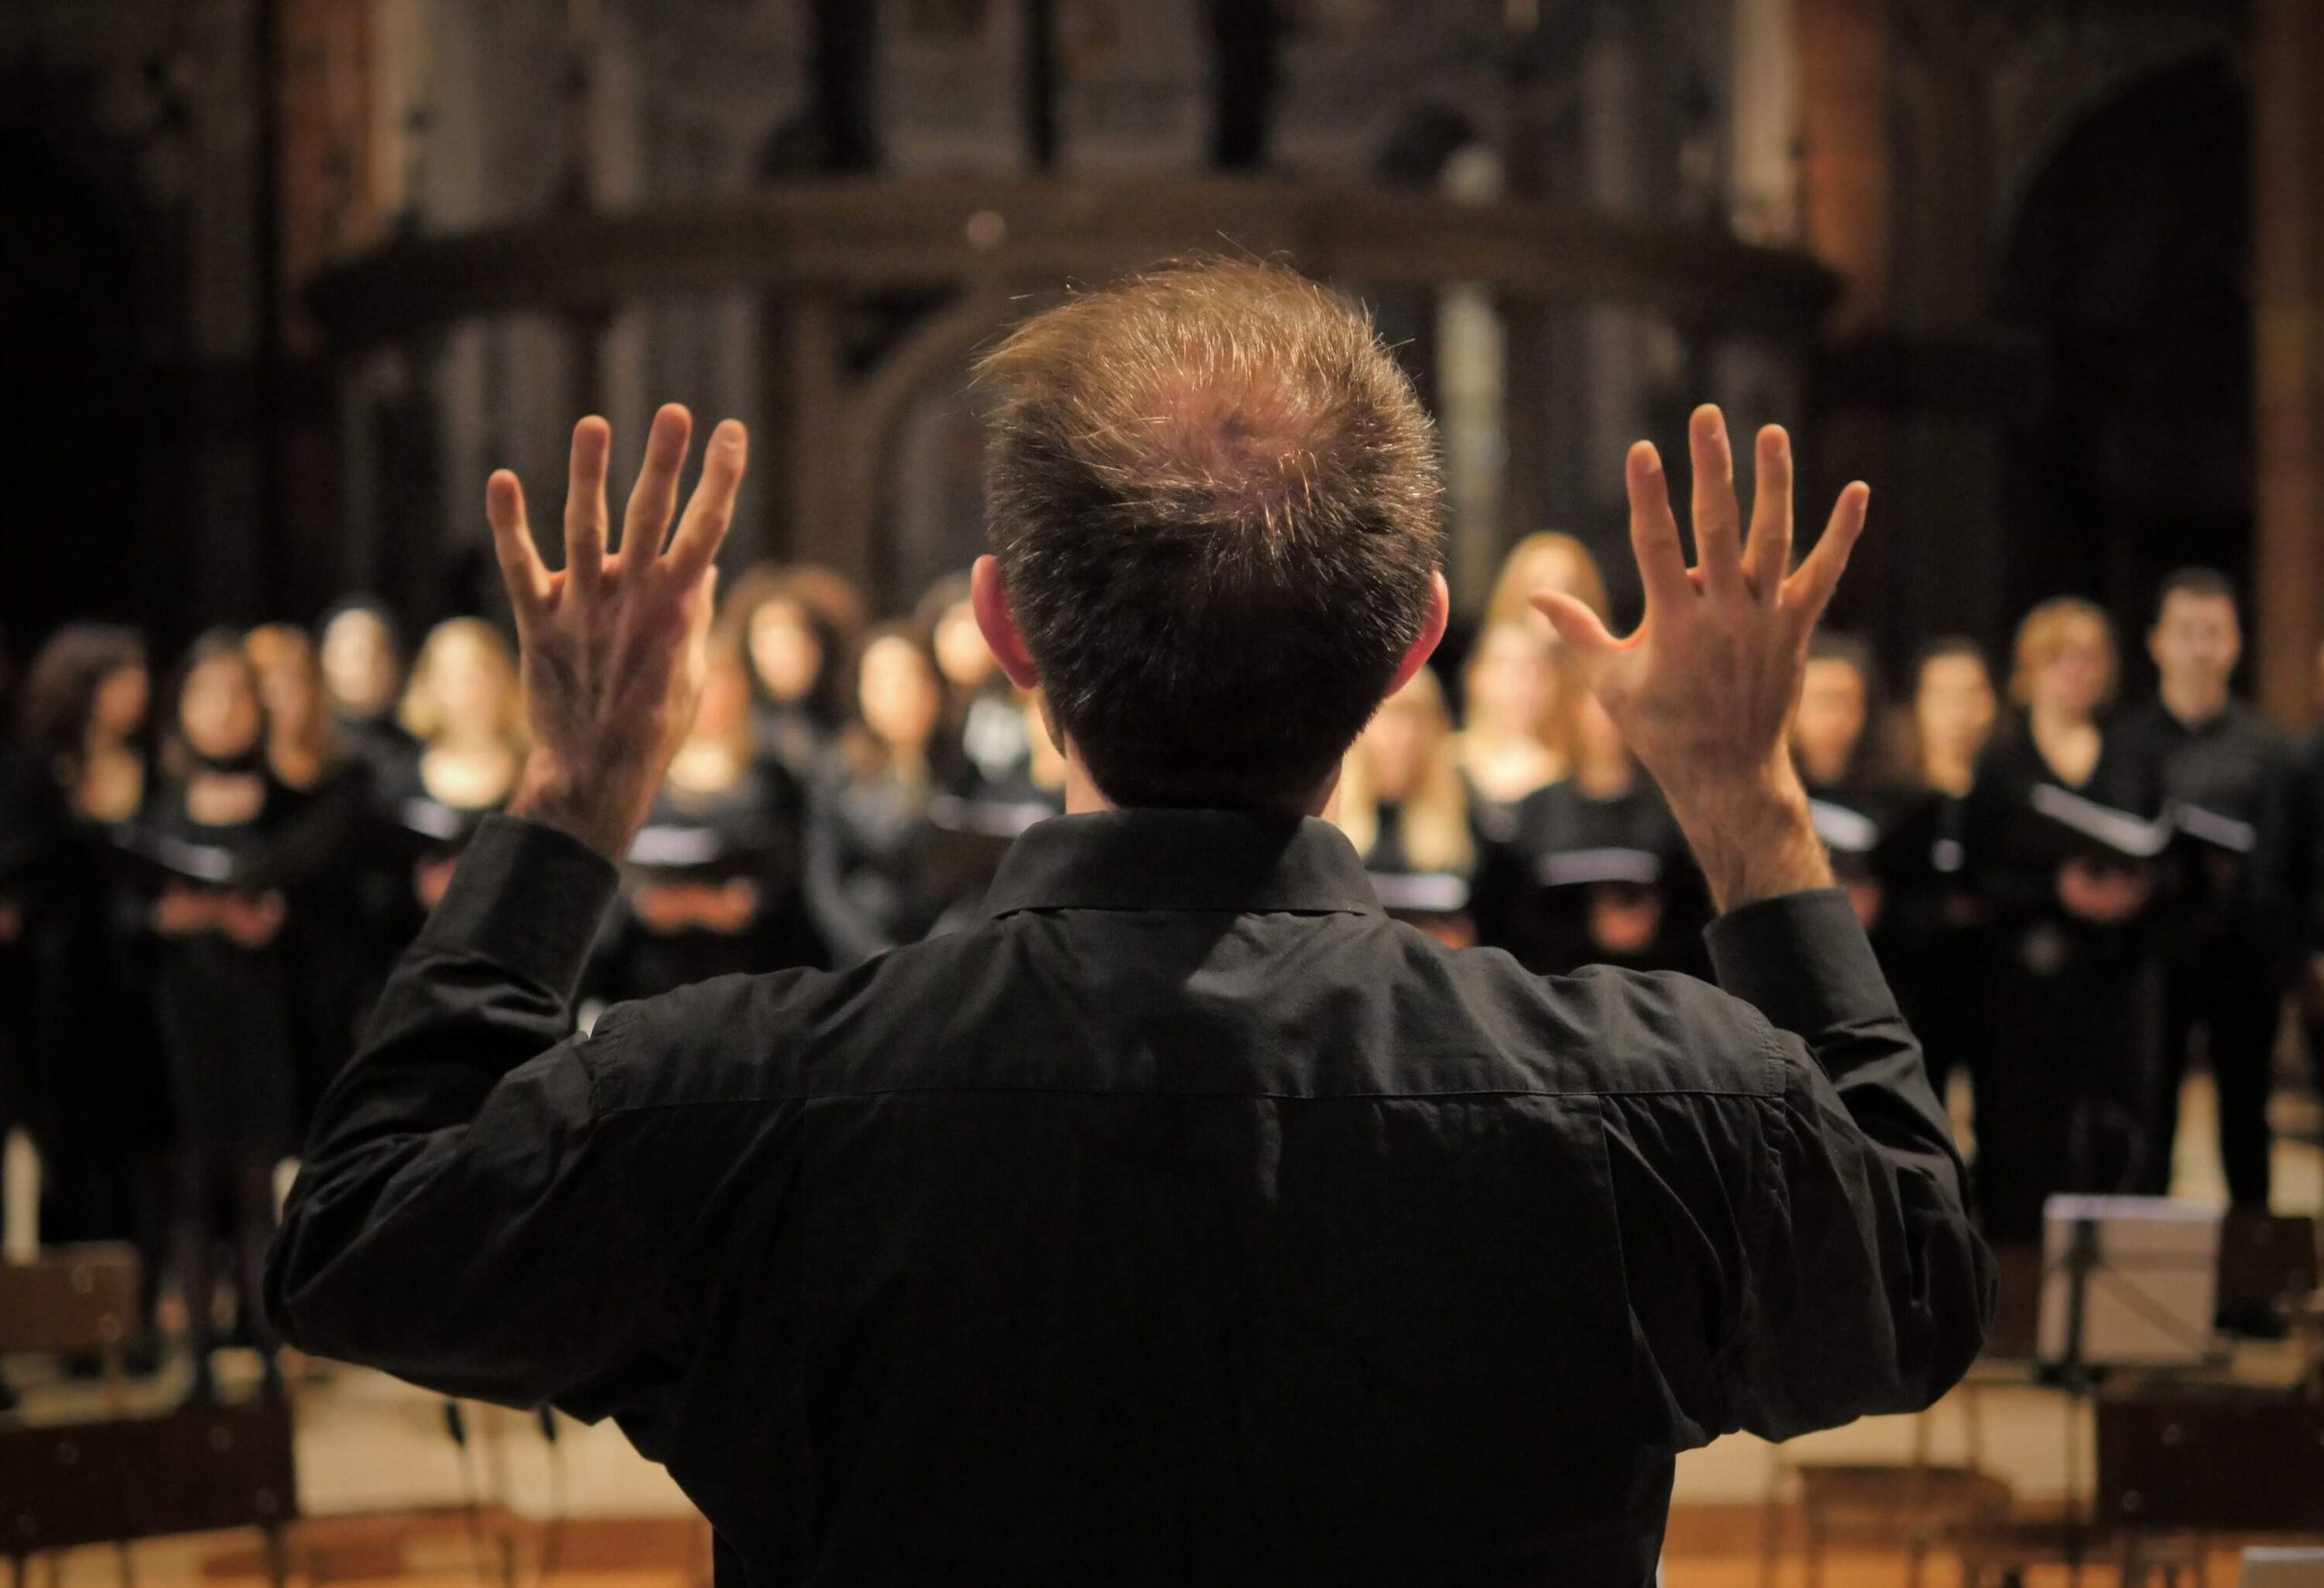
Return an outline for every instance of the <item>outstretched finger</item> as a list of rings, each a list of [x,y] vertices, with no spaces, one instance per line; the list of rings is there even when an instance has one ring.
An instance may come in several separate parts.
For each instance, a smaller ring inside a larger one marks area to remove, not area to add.
[[[1827,607],[1853,549],[1865,527],[1870,488],[1860,480],[1844,488],[1819,541],[1783,587],[1782,605],[1796,614],[1802,632],[1812,628]]]
[[[1632,446],[1626,459],[1626,486],[1630,507],[1632,544],[1649,610],[1691,604],[1694,597],[1679,533],[1669,502],[1667,482],[1658,453],[1650,442],[1640,441]]]
[[[1704,577],[1704,586],[1712,595],[1732,595],[1742,588],[1740,511],[1735,487],[1733,459],[1723,416],[1715,405],[1704,404],[1690,416],[1689,433],[1692,478],[1692,516],[1697,558]]]
[[[706,449],[703,471],[665,558],[675,577],[685,584],[698,579],[712,564],[732,522],[736,498],[747,464],[747,433],[742,422],[731,419],[722,421],[712,435]]]
[[[606,486],[610,443],[610,427],[603,418],[592,414],[577,422],[573,432],[568,468],[568,486],[565,511],[566,570],[576,590],[592,590],[599,579],[606,547],[607,517]]]
[[[1545,588],[1530,597],[1533,605],[1550,622],[1560,637],[1585,666],[1601,657],[1611,656],[1624,647],[1624,643],[1614,638],[1594,609],[1571,594]]]
[[[626,508],[620,550],[648,559],[658,555],[676,508],[678,480],[690,443],[691,414],[682,404],[667,403],[656,412],[648,437],[645,458]]]
[[[1781,427],[1770,425],[1761,429],[1757,441],[1754,508],[1748,539],[1745,548],[1744,577],[1762,601],[1773,603],[1789,569],[1793,536],[1793,465],[1788,436]]]
[[[549,576],[539,555],[528,522],[520,484],[513,472],[501,469],[488,478],[486,512],[492,529],[498,563],[520,627],[528,625],[547,600],[551,587]]]

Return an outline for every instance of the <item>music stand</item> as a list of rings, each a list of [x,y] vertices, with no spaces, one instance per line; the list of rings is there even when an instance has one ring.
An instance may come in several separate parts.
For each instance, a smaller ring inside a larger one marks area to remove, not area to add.
[[[2216,1208],[2158,1198],[2060,1195],[2044,1203],[2043,1270],[2036,1336],[2036,1360],[2066,1392],[2069,1403],[2066,1475],[2066,1553],[2068,1568],[2078,1583],[2085,1539],[2074,1434],[2096,1381],[2111,1367],[2199,1366],[2212,1357],[2221,1213]]]

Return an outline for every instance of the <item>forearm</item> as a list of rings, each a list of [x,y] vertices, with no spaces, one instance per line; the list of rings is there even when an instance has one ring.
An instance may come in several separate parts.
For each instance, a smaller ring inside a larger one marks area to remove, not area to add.
[[[1674,775],[1662,782],[1666,794],[1709,886],[1714,906],[1723,913],[1768,899],[1835,886],[1835,880],[1825,847],[1815,832],[1804,788],[1787,756],[1779,756],[1756,773],[1726,779]]]

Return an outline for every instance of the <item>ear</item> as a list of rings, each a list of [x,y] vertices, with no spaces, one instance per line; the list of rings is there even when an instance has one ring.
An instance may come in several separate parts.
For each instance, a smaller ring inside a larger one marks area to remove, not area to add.
[[[1402,689],[1423,666],[1442,641],[1449,621],[1450,610],[1449,587],[1441,570],[1433,574],[1428,609],[1420,633],[1399,664],[1383,695],[1384,701]]]
[[[2149,656],[2159,667],[2162,664],[2161,643],[2162,626],[2159,621],[2147,631],[2147,649]]]
[[[971,568],[970,604],[980,632],[1006,676],[1020,690],[1034,691],[1040,684],[1029,653],[1014,620],[999,562],[992,555],[979,556]]]

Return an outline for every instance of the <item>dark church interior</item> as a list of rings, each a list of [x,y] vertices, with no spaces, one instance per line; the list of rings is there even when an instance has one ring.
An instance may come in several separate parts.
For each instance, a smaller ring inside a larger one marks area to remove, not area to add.
[[[1777,1443],[1734,1434],[1679,1456],[1659,1573],[1665,1584],[2324,1583],[2324,4],[2273,0],[12,0],[0,6],[0,348],[18,394],[0,425],[10,575],[0,605],[0,1554],[53,1588],[346,1582],[707,1588],[714,1544],[688,1496],[609,1423],[453,1398],[285,1347],[264,1316],[261,1272],[309,1119],[478,828],[513,796],[528,747],[517,633],[484,518],[487,475],[514,469],[547,522],[576,419],[604,414],[625,482],[661,403],[749,426],[752,464],[723,554],[702,698],[591,955],[577,1020],[722,973],[848,969],[971,922],[1012,839],[1065,809],[1066,751],[980,637],[967,573],[987,545],[984,351],[1027,317],[1159,261],[1272,261],[1360,299],[1436,424],[1452,618],[1443,646],[1349,749],[1332,808],[1392,916],[1550,977],[1593,963],[1703,975],[1710,902],[1678,823],[1527,596],[1553,587],[1625,630],[1641,613],[1620,458],[1641,437],[1679,457],[1697,403],[1796,438],[1804,525],[1851,479],[1871,484],[1870,526],[1809,656],[1790,741],[1820,839],[1923,1045],[2001,1276],[1984,1356],[1935,1406]]]

